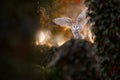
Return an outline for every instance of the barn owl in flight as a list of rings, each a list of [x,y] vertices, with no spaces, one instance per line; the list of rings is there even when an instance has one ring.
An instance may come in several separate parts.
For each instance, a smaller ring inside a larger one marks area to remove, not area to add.
[[[63,26],[69,26],[69,27],[71,30],[75,39],[83,39],[83,36],[80,32],[84,27],[88,20],[86,17],[87,8],[85,9],[80,13],[76,19],[76,21],[74,24],[72,19],[67,17],[55,18],[53,21],[54,23],[62,27]],[[81,21],[84,17],[84,22],[82,25]]]

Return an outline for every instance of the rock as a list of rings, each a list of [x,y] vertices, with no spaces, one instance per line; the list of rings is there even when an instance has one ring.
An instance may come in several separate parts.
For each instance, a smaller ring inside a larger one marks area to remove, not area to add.
[[[72,39],[68,41],[59,48],[56,52],[52,60],[48,65],[49,67],[54,66],[56,66],[62,69],[65,75],[65,78],[71,78],[71,80],[95,80],[100,78],[100,68],[99,63],[98,65],[99,60],[98,56],[95,54],[96,50],[96,48],[94,44],[90,42],[85,40],[76,39]]]

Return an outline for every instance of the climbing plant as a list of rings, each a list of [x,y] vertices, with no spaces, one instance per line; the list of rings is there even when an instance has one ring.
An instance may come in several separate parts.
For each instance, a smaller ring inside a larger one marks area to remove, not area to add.
[[[119,73],[118,73],[120,70],[120,58],[119,60],[120,54],[119,55],[120,47],[120,4],[119,6],[120,2],[119,0],[85,0],[85,3],[88,8],[88,15],[90,18],[90,20],[89,20],[92,25],[92,30],[95,35],[96,36],[95,41],[96,44],[98,49],[97,53],[100,57],[101,59],[100,61],[101,65],[101,69],[103,72],[104,73],[103,76],[107,78],[107,80],[108,80],[109,77],[109,79],[116,80],[120,79]]]

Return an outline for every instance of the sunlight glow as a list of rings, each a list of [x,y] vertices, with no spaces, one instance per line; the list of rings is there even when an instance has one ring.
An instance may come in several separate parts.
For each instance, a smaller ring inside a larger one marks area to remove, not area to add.
[[[51,32],[47,30],[42,30],[37,33],[37,38],[36,45],[47,45],[51,47],[52,45],[50,42],[50,37],[51,39],[50,35],[51,37]]]
[[[35,43],[37,45],[46,45],[50,47],[55,46],[60,46],[65,43],[68,39],[64,37],[63,33],[65,32],[61,33],[63,34],[57,34],[56,37],[55,35],[53,39],[51,33],[49,30],[44,31],[46,30],[42,30],[38,32],[37,35],[37,39]]]

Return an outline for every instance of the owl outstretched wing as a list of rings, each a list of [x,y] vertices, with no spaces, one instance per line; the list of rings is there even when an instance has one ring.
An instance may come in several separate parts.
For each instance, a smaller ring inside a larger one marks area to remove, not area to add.
[[[64,17],[60,18],[55,18],[53,21],[54,23],[62,27],[64,26],[68,26],[71,27],[72,25],[72,19],[71,19],[67,17]]]
[[[87,13],[87,8],[85,8],[78,16],[76,20],[76,23],[81,26],[79,26],[81,30],[82,29],[83,29],[87,22],[88,22],[88,18],[86,17]]]
[[[78,24],[82,21],[80,20],[84,20],[86,17],[87,9],[86,7],[78,16],[76,20],[76,21]]]

